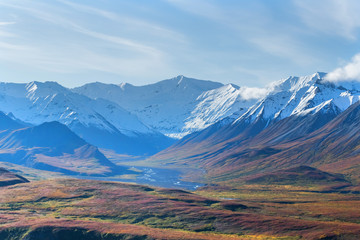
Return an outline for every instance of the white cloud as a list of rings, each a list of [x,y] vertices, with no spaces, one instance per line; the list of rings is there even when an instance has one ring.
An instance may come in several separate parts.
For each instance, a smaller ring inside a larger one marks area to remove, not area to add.
[[[357,39],[356,34],[360,27],[360,1],[356,0],[330,0],[326,1],[320,0],[293,0],[298,9],[298,14],[306,25],[315,30],[321,33],[325,33],[331,35],[338,35],[345,38],[353,40]]]
[[[360,81],[360,53],[359,53],[353,57],[350,63],[349,63],[342,67],[338,68],[331,72],[327,74],[325,78],[327,81],[334,82],[338,82],[342,81],[353,80]]]
[[[243,99],[247,100],[254,99],[259,99],[264,97],[269,91],[269,89],[265,88],[247,87],[241,87],[239,90],[241,95]]]

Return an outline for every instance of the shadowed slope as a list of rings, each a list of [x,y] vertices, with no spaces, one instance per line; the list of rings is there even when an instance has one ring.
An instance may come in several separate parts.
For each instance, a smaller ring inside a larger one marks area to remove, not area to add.
[[[96,147],[89,144],[74,133],[66,126],[58,122],[48,122],[34,127],[24,128],[11,131],[11,130],[4,132],[0,142],[1,153],[0,158],[3,161],[7,161],[44,170],[48,170],[64,172],[70,174],[85,174],[96,175],[111,174],[117,171],[118,167],[107,159]]]
[[[5,186],[13,185],[15,184],[29,182],[27,179],[21,176],[11,172],[3,168],[0,168],[0,187]]]
[[[0,111],[0,131],[11,129],[17,129],[25,127],[26,126],[18,121],[16,121],[8,116],[4,113]]]
[[[360,162],[358,151],[360,143],[360,103],[356,103],[340,114],[337,108],[331,104],[314,114],[292,116],[270,124],[263,130],[258,131],[258,126],[263,126],[261,122],[254,122],[245,127],[241,127],[242,122],[219,128],[212,132],[211,127],[200,133],[187,137],[168,149],[159,153],[148,161],[160,164],[171,164],[181,166],[205,167],[207,174],[213,180],[222,181],[234,179],[262,172],[269,172],[301,165],[310,165],[326,171],[347,174],[353,181],[357,182],[360,176],[359,172]],[[205,135],[211,131],[211,134]]]
[[[253,176],[246,178],[246,183],[254,184],[285,185],[290,185],[295,184],[301,186],[303,186],[339,183],[345,185],[351,185],[341,175],[337,174],[332,174],[307,166],[300,166],[292,168],[283,170],[278,170],[273,172],[261,174],[257,174]]]

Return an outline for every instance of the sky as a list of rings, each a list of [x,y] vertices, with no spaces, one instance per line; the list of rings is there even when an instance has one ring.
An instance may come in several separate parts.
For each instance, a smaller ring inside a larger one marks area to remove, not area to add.
[[[315,72],[330,72],[330,80],[336,81],[344,76],[360,79],[360,0],[251,0],[138,0],[134,1],[126,0],[0,0],[0,82],[56,81],[67,87],[79,86],[89,82],[119,83],[126,82],[136,85],[148,84],[180,75],[196,78],[236,84],[240,86],[262,87],[274,81],[291,76],[309,75]]]

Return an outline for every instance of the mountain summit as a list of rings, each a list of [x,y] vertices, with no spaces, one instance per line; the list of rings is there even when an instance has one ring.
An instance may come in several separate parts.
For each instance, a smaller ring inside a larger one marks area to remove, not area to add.
[[[124,109],[117,104],[104,99],[91,99],[83,95],[77,94],[55,82],[33,82],[26,84],[16,84],[0,83],[0,110],[8,113],[12,113],[18,118],[23,121],[34,125],[38,125],[47,122],[57,121],[66,125],[72,130],[88,142],[99,147],[111,149],[117,152],[121,153],[141,155],[152,154],[170,145],[172,141],[158,132],[152,129],[143,123],[134,115]]]
[[[236,117],[232,116],[218,122],[198,132],[188,135],[169,148],[151,157],[148,161],[159,164],[173,165],[177,167],[193,166],[202,167],[207,171],[207,176],[219,180],[225,180],[234,179],[256,173],[272,171],[306,164],[325,170],[330,170],[335,172],[352,174],[352,179],[358,181],[359,175],[354,173],[353,169],[358,169],[355,155],[349,154],[356,152],[357,143],[358,127],[344,124],[334,124],[341,119],[347,119],[351,116],[355,116],[349,120],[353,125],[357,123],[357,116],[358,102],[360,98],[360,90],[348,89],[324,81],[325,74],[316,73],[310,76],[300,77],[290,77],[273,84],[268,94],[248,109],[244,114]],[[345,151],[338,149],[338,152],[334,151],[335,145],[345,149],[353,149],[344,155]],[[339,134],[343,133],[348,135],[335,137],[334,128]],[[339,162],[349,162],[343,165]],[[334,147],[330,142],[335,142]]]
[[[81,87],[73,89],[74,92],[85,95],[93,99],[103,98],[116,103],[125,109],[134,114],[143,122],[154,129],[172,138],[180,138],[188,134],[202,129],[240,110],[245,111],[260,98],[259,97],[249,98],[244,96],[242,89],[234,85],[229,84],[225,86],[220,83],[190,78],[181,75],[170,79],[143,86],[135,86],[128,84],[115,85],[111,84],[95,83],[87,84]]]
[[[66,126],[58,122],[45,122],[39,126],[29,127],[22,127],[18,129],[11,129],[1,132],[0,137],[0,147],[2,150],[0,154],[0,160],[13,163],[44,170],[56,171],[71,174],[96,175],[109,175],[117,173],[121,169],[111,162],[94,146],[89,144],[74,133]]]

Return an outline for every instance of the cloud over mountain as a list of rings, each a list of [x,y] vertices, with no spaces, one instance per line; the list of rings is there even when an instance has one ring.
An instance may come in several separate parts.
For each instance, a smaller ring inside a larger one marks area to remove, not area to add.
[[[352,80],[360,81],[360,53],[358,53],[352,58],[351,62],[342,67],[340,67],[331,72],[326,75],[325,79],[328,81],[332,82],[336,82]]]

